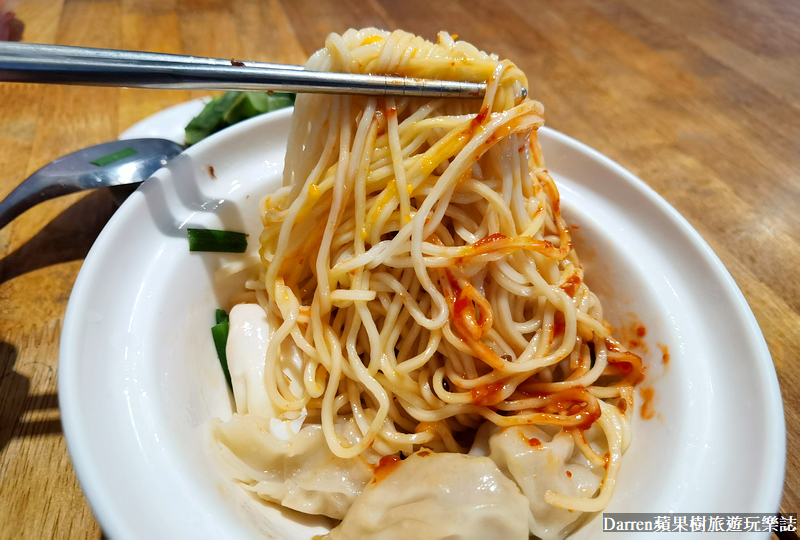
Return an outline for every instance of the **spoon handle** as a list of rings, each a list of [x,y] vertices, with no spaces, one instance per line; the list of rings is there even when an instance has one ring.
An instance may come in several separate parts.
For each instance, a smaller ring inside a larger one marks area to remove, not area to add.
[[[16,188],[4,199],[0,203],[0,230],[14,219],[30,208],[46,200],[78,191],[83,189],[72,183],[68,182],[47,182],[34,174]]]
[[[0,201],[0,230],[15,218],[35,205],[52,198],[88,189],[141,183],[184,149],[176,143],[163,139],[133,139],[109,142],[83,149],[53,161],[33,174],[13,190],[4,200]]]

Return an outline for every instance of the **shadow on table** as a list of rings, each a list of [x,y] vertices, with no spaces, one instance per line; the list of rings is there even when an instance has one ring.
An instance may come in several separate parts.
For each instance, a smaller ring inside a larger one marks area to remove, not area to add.
[[[0,260],[0,284],[30,272],[50,266],[85,258],[100,232],[119,206],[137,186],[121,186],[116,188],[95,190],[71,205],[44,227],[38,233],[12,253]],[[62,432],[60,419],[25,420],[26,415],[34,416],[39,412],[44,416],[47,410],[58,410],[58,397],[56,393],[31,394],[31,380],[14,370],[19,354],[16,346],[0,340],[0,453],[4,450],[12,438],[58,433]],[[54,370],[50,365],[47,369]]]
[[[0,284],[26,273],[57,264],[83,259],[86,255],[102,229],[130,190],[120,192],[117,187],[113,192],[109,189],[97,189],[66,209],[17,250],[0,260]]]
[[[25,415],[39,411],[58,410],[58,398],[56,393],[30,394],[31,383],[28,378],[13,370],[18,356],[18,352],[16,347],[4,341],[0,341],[0,393],[2,405],[0,409],[0,452],[2,452],[13,438],[28,436],[36,436],[63,432],[59,419],[36,420],[24,420]]]

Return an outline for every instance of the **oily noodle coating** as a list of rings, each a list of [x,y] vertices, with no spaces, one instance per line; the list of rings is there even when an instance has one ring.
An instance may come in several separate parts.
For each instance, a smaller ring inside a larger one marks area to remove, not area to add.
[[[502,426],[533,424],[570,430],[587,459],[607,469],[600,492],[585,509],[610,497],[622,447],[627,446],[627,418],[621,411],[632,410],[631,386],[643,377],[641,360],[610,339],[597,298],[587,287],[560,210],[558,190],[544,166],[536,132],[544,121],[542,104],[524,97],[527,80],[518,68],[441,33],[437,45],[403,32],[389,33],[371,29],[329,36],[325,46],[308,61],[307,69],[344,72],[389,74],[489,82],[483,101],[306,95],[297,98],[282,188],[262,201],[261,270],[257,293],[260,304],[279,325],[268,348],[265,380],[271,401],[283,411],[309,409],[309,418],[322,424],[328,445],[338,457],[355,457],[368,449],[381,455],[412,452],[419,444],[438,451],[464,452],[484,420]],[[304,359],[303,392],[293,395],[281,366],[281,356],[294,348]],[[598,424],[608,439],[609,454],[600,457],[584,439],[583,431]],[[353,419],[361,435],[347,439],[334,429],[341,418]],[[554,504],[575,507],[577,503],[554,493]]]

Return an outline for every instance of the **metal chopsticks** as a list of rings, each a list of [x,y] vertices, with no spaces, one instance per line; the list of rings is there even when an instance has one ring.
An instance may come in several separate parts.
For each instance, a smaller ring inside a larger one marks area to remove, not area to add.
[[[0,42],[0,82],[19,82],[145,88],[208,90],[247,90],[401,96],[480,98],[485,93],[485,84],[377,75],[363,75],[307,71],[301,66],[261,63],[156,53],[8,42]]]
[[[188,56],[171,54],[84,47],[10,42],[0,42],[0,56],[17,56],[28,57],[32,56],[61,58],[66,57],[79,58],[107,59],[138,62],[162,62],[188,64],[221,65],[228,66],[234,65],[235,59],[228,59]],[[252,67],[297,70],[303,70],[304,66],[246,61],[246,67]]]

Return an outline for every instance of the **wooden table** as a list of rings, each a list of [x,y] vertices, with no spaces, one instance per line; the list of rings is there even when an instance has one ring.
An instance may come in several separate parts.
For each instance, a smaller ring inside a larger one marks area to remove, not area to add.
[[[782,511],[798,512],[800,497],[800,248],[800,8],[793,0],[716,2],[709,0],[524,1],[506,0],[455,2],[420,0],[322,1],[318,0],[21,0],[15,10],[26,26],[23,41],[132,49],[301,64],[329,32],[368,26],[400,28],[431,38],[442,28],[482,48],[513,60],[529,75],[532,96],[546,104],[548,124],[598,149],[641,177],[685,216],[717,253],[742,289],[766,337],[782,387],[788,433],[788,464]],[[0,537],[96,538],[101,535],[72,472],[59,421],[56,378],[59,331],[69,295],[84,256],[116,206],[108,194],[99,192],[54,200],[29,211],[0,232]],[[113,139],[126,127],[159,110],[201,94],[183,91],[157,91],[0,84],[0,197],[48,161],[85,146]]]

